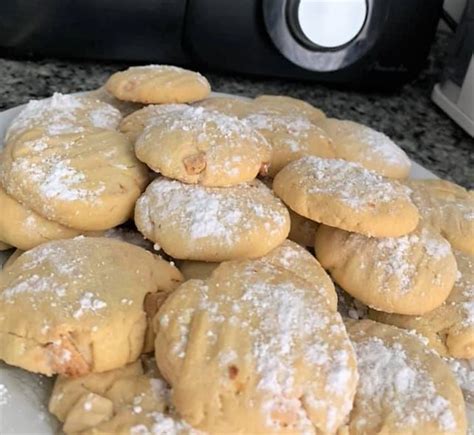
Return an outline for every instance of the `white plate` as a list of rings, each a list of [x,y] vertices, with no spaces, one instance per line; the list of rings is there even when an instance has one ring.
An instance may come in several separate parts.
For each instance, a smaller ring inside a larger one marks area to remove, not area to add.
[[[17,434],[55,434],[58,430],[58,422],[47,412],[47,404],[52,383],[51,379],[29,373],[23,370],[9,366],[0,361],[0,434],[4,435]],[[19,106],[0,113],[0,151],[3,147],[3,138],[6,129],[15,116],[20,112],[23,106]],[[438,178],[432,173],[413,161],[410,178]],[[9,256],[11,252],[0,252],[0,267]],[[2,384],[6,389],[6,394],[2,388]]]

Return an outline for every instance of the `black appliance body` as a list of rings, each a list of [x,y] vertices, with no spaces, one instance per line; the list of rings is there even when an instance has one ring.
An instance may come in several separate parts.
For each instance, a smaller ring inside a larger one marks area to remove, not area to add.
[[[434,36],[442,8],[442,0],[132,0],[0,0],[0,55],[14,56],[55,57],[118,61],[130,63],[164,63],[181,65],[203,70],[214,70],[328,82],[358,87],[393,88],[413,79],[424,65]]]

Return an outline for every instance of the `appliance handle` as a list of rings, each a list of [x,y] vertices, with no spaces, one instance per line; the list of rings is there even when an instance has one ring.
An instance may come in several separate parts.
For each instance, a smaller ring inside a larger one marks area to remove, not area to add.
[[[266,28],[276,48],[287,58],[295,64],[308,70],[320,72],[328,72],[340,70],[357,62],[373,47],[386,21],[388,8],[381,5],[388,0],[367,0],[367,14],[364,24],[355,38],[340,47],[328,49],[315,47],[311,48],[299,41],[295,36],[288,19],[288,7],[292,4],[287,0],[262,0],[263,15]]]

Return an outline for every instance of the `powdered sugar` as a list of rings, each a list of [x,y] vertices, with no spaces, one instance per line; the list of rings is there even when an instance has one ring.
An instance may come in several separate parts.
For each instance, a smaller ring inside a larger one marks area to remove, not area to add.
[[[226,322],[247,332],[242,341],[250,340],[250,356],[255,365],[257,374],[256,387],[259,404],[266,426],[277,429],[287,424],[279,416],[292,415],[288,428],[304,433],[314,433],[314,427],[302,402],[309,403],[311,399],[320,400],[325,408],[335,406],[333,401],[344,404],[342,409],[338,410],[334,418],[327,421],[327,432],[335,430],[345,412],[349,412],[351,400],[351,387],[355,386],[356,378],[349,341],[344,346],[345,332],[339,314],[332,312],[322,297],[309,282],[297,280],[285,270],[274,266],[263,260],[249,261],[235,269],[231,267],[225,272],[226,280],[212,278],[195,289],[199,296],[198,311],[204,311],[218,337],[222,328],[226,329]],[[180,333],[174,353],[184,350],[182,343],[187,343],[190,325],[197,312],[182,310],[174,315],[180,326],[169,326]],[[217,355],[219,366],[224,367],[230,363],[238,367],[242,358],[248,358],[239,348],[228,345]],[[314,390],[312,376],[301,378],[299,370],[302,363],[311,368],[311,373],[318,373],[318,384],[331,394],[317,394]],[[239,283],[238,293],[232,293],[227,289],[237,279]],[[229,318],[225,315],[227,308],[232,314]]]
[[[12,174],[17,173],[29,174],[29,179],[24,181],[29,183],[34,182],[37,186],[39,192],[46,200],[55,199],[65,201],[88,200],[97,202],[100,201],[100,196],[105,190],[105,183],[99,182],[94,186],[82,187],[81,183],[85,182],[86,176],[83,172],[75,167],[70,160],[59,156],[51,156],[44,159],[40,162],[36,162],[29,158],[19,158],[12,164]]]
[[[104,301],[98,298],[91,292],[85,292],[79,300],[79,308],[73,313],[73,317],[77,319],[81,318],[85,313],[89,313],[91,312],[95,313],[100,310],[104,309],[107,305]]]
[[[152,233],[154,226],[168,227],[178,229],[192,241],[197,241],[211,238],[223,246],[227,246],[237,241],[248,232],[259,226],[269,223],[268,233],[279,233],[288,223],[288,212],[281,202],[261,183],[243,184],[227,188],[208,188],[197,185],[189,185],[163,178],[154,181],[137,203],[137,212],[144,217],[151,216],[144,230],[146,235]],[[162,240],[157,238],[157,242],[166,249]]]
[[[120,112],[112,106],[102,102],[85,97],[55,93],[51,98],[44,100],[32,100],[27,105],[14,120],[8,130],[6,136],[7,141],[29,129],[39,127],[44,129],[46,134],[53,135],[77,133],[83,132],[85,128],[101,128],[113,130],[117,128],[121,118]]]
[[[291,163],[287,166],[301,177],[301,182],[307,184],[309,194],[330,196],[342,202],[347,206],[356,210],[362,208],[371,208],[379,204],[384,204],[399,200],[409,201],[409,192],[405,187],[396,182],[385,179],[379,175],[364,168],[358,164],[336,159],[324,159],[313,156],[308,156]]]
[[[401,428],[410,428],[429,421],[435,422],[441,431],[456,431],[456,422],[448,400],[439,394],[431,377],[416,358],[409,357],[405,352],[402,346],[398,344],[388,345],[378,338],[369,338],[354,344],[357,354],[360,377],[357,395],[358,407],[367,411],[366,419],[376,426],[377,411],[371,410],[376,403],[382,408],[391,409],[395,415],[394,424]],[[359,430],[363,430],[364,422],[360,421]]]
[[[347,134],[347,140],[360,142],[366,145],[362,158],[370,160],[381,159],[385,164],[396,165],[410,166],[410,160],[403,150],[396,145],[388,136],[371,128],[356,123],[357,128],[345,129]],[[351,122],[352,125],[356,124]]]
[[[390,287],[390,291],[398,290],[401,294],[405,294],[411,291],[419,273],[419,267],[414,258],[418,255],[423,256],[431,265],[441,261],[452,253],[449,243],[431,230],[427,228],[423,227],[421,229],[401,237],[393,238],[368,239],[364,236],[356,234],[351,234],[349,243],[353,244],[354,250],[357,246],[370,245],[371,260],[373,261],[380,285],[378,290],[385,291]],[[433,280],[436,280],[436,274],[433,274]],[[421,247],[421,254],[419,252]]]
[[[7,404],[9,400],[10,396],[8,389],[4,384],[0,384],[0,407]]]

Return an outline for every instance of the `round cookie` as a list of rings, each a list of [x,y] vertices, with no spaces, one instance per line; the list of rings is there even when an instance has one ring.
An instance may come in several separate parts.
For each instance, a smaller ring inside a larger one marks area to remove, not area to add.
[[[5,143],[11,142],[20,139],[31,130],[39,129],[46,135],[52,136],[65,134],[82,133],[90,129],[97,129],[116,130],[122,117],[119,111],[112,106],[97,99],[85,96],[55,94],[50,98],[42,100],[31,100],[9,126],[5,136]],[[37,147],[42,148],[38,143]]]
[[[80,234],[80,231],[68,228],[60,224],[46,219],[29,209],[25,207],[4,192],[0,185],[0,239],[22,250],[28,250],[36,246],[49,241],[59,239],[71,238]]]
[[[242,119],[245,123],[263,135],[272,148],[272,156],[268,175],[273,177],[285,166],[289,163],[302,157],[309,155],[330,158],[335,157],[335,152],[331,141],[325,132],[306,118],[298,115],[284,115],[276,112],[261,110],[256,110]]]
[[[399,179],[407,178],[410,172],[411,166],[411,162],[405,152],[392,141],[389,137],[384,134],[364,125],[351,121],[332,118],[327,118],[318,121],[317,125],[321,127],[329,136],[332,140],[338,158],[349,161],[358,163],[368,169],[387,177]]]
[[[206,98],[210,92],[210,86],[206,78],[198,73],[174,66],[162,65],[150,65],[144,66],[131,67],[126,70],[115,73],[108,79],[105,85],[107,91],[120,100],[136,102],[146,104],[177,103],[183,103],[192,102]]]
[[[352,348],[339,314],[328,305],[326,298],[315,290],[312,284],[279,267],[275,267],[267,261],[223,262],[206,281],[188,280],[167,298],[154,319],[156,335],[155,351],[158,367],[172,387],[172,402],[182,417],[197,429],[212,433],[334,433],[350,411],[357,381],[357,370]]]
[[[461,391],[447,365],[435,354],[428,352],[418,338],[400,329],[368,320],[348,323],[348,331],[356,352],[359,372],[359,381],[352,411],[350,415],[347,430],[341,432],[355,435],[370,434],[415,434],[419,435],[430,434],[465,434],[467,427],[464,403]]]
[[[376,239],[330,227],[321,224],[316,234],[315,245],[316,256],[320,263],[331,275],[335,282],[351,295],[370,307],[377,310],[392,313],[415,315],[421,315],[437,308],[446,300],[453,287],[457,272],[456,261],[448,242],[430,227],[419,226],[414,232],[402,237]]]
[[[135,158],[132,145],[121,132],[102,130],[89,131],[85,134],[65,134],[54,136],[43,136],[41,132],[30,130],[28,140],[8,143],[2,155],[0,173],[1,181],[6,192],[20,203],[47,219],[81,231],[96,231],[108,229],[118,225],[129,219],[133,211],[135,202],[143,190],[148,180],[147,168]]]
[[[275,178],[273,184],[273,190],[293,211],[309,219],[331,226],[375,237],[397,237],[408,233],[416,228],[419,218],[418,211],[409,198],[409,189],[395,181],[385,179],[376,173],[369,171],[357,164],[336,159],[332,160],[309,156],[288,164]]]
[[[93,372],[101,372],[120,367],[137,359],[143,348],[147,322],[144,304],[147,294],[158,294],[169,293],[183,280],[178,270],[165,261],[136,246],[115,240],[103,238],[80,237],[73,239],[56,241],[43,244],[21,255],[11,266],[0,272],[0,358],[9,364],[34,372],[49,375],[57,373],[69,376],[78,376]]]
[[[229,186],[253,180],[262,170],[266,172],[268,165],[271,160],[272,149],[264,138],[241,121],[218,112],[190,106],[182,110],[174,110],[165,112],[153,119],[153,123],[148,125],[135,144],[135,151],[138,158],[156,172],[168,177],[188,183],[196,183],[211,187]]]
[[[145,128],[145,127],[153,123],[155,119],[164,113],[175,111],[183,111],[190,106],[183,104],[164,104],[160,105],[150,105],[146,106],[141,109],[134,112],[129,115],[122,120],[119,126],[119,130],[126,135],[134,144]]]
[[[326,116],[323,111],[302,100],[286,96],[272,95],[261,95],[254,99],[255,105],[266,111],[278,113],[285,115],[297,115],[305,117],[313,123],[319,125],[320,120],[325,120]]]
[[[290,218],[291,222],[290,232],[288,238],[303,247],[313,247],[314,243],[315,235],[318,227],[318,223],[304,217],[289,209]]]
[[[379,321],[417,332],[428,339],[428,345],[441,355],[467,359],[474,358],[474,257],[460,252],[454,251],[459,273],[453,288],[445,302],[437,308],[421,316],[410,316],[384,313],[373,310],[369,311],[369,317]]]
[[[216,262],[234,259],[254,258],[265,255],[282,242],[288,234],[290,223],[287,209],[264,184],[257,180],[227,188],[213,188],[196,185],[185,184],[177,181],[161,177],[153,181],[137,202],[135,210],[135,222],[139,231],[147,238],[158,244],[165,252],[174,258]]]
[[[121,368],[98,374],[94,373],[78,378],[67,378],[63,376],[59,376],[56,381],[50,398],[49,409],[63,424],[63,431],[66,435],[79,434],[124,434],[198,435],[198,431],[194,430],[171,409],[170,396],[171,392],[168,386],[156,369],[154,360],[145,365],[140,360]]]
[[[201,107],[210,110],[217,111],[231,117],[243,118],[254,110],[254,105],[253,100],[247,98],[233,97],[214,96],[198,102],[193,105]]]
[[[412,191],[412,200],[418,208],[422,219],[441,232],[441,233],[451,244],[453,248],[474,256],[474,191],[468,191],[462,187],[448,181],[442,180],[410,180],[406,182]]]

